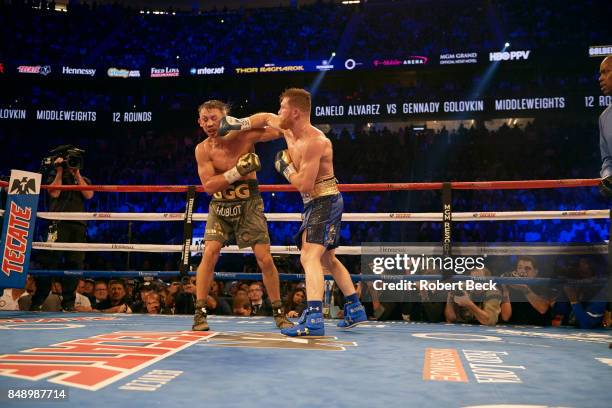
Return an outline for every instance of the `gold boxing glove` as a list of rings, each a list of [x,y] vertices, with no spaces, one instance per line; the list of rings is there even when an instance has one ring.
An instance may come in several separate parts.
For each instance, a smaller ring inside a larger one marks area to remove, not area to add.
[[[223,173],[224,178],[226,179],[229,184],[231,184],[238,180],[242,177],[252,172],[260,170],[261,166],[260,160],[256,153],[246,153],[239,158],[237,163],[235,167]]]

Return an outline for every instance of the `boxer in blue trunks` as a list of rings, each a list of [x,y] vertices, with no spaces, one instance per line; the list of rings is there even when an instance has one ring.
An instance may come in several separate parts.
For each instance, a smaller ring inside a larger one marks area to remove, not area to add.
[[[297,235],[297,243],[301,250],[300,260],[306,274],[306,288],[308,305],[296,325],[280,331],[285,335],[295,337],[307,336],[312,337],[324,335],[324,321],[322,311],[322,303],[324,292],[324,269],[331,273],[347,301],[344,310],[344,320],[339,323],[338,327],[347,328],[355,326],[367,320],[364,308],[359,300],[349,273],[342,263],[335,257],[335,249],[338,245],[343,207],[343,200],[334,176],[332,144],[323,133],[310,124],[311,98],[309,93],[303,89],[292,88],[285,91],[280,97],[280,109],[277,115],[262,113],[243,119],[227,117],[222,120],[220,132],[269,126],[283,130],[288,149],[277,153],[274,166],[302,195],[304,203],[303,222]]]

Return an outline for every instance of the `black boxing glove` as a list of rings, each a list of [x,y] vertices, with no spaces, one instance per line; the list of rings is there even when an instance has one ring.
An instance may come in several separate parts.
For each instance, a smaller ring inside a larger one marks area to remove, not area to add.
[[[251,123],[249,118],[240,119],[230,116],[226,116],[221,119],[220,126],[218,132],[219,136],[223,136],[227,135],[230,131],[235,130],[239,131],[251,129]]]
[[[598,186],[600,194],[606,198],[612,198],[612,175],[610,175],[606,177],[601,179]]]
[[[296,173],[296,170],[293,164],[290,156],[288,150],[282,150],[277,153],[275,159],[275,167],[276,171],[285,177],[290,182],[290,176]]]

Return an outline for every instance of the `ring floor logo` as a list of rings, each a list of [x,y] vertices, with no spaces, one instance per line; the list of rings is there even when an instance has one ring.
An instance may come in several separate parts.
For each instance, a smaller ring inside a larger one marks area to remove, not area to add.
[[[52,383],[94,391],[101,389],[137,372],[150,365],[162,360],[207,338],[211,337],[216,333],[183,331],[179,332],[131,332],[127,331],[98,335],[90,338],[67,341],[50,346],[25,350],[17,354],[3,354],[0,358],[0,375],[10,377],[35,381],[46,379]],[[140,346],[134,345],[137,340]]]
[[[526,370],[525,366],[508,364],[505,360],[509,359],[509,353],[505,351],[473,350],[462,349],[462,353],[467,363],[468,370],[477,383],[518,384],[523,382],[519,375],[522,370]],[[426,348],[423,370],[423,380],[428,381],[470,382],[457,349],[446,349]]]

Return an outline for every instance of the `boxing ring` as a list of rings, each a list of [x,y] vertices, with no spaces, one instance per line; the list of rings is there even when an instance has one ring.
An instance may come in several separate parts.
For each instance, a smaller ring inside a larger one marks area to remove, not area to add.
[[[0,358],[0,385],[2,406],[48,406],[50,398],[41,398],[40,390],[53,390],[51,400],[82,406],[171,406],[201,404],[210,406],[313,407],[409,406],[444,407],[609,407],[612,402],[608,389],[612,375],[612,333],[608,330],[583,330],[572,328],[497,325],[492,327],[472,325],[394,321],[390,322],[371,321],[347,332],[336,328],[336,320],[326,320],[326,338],[288,338],[279,334],[271,318],[259,317],[209,316],[212,332],[190,332],[192,316],[79,313],[0,312],[1,353]],[[452,222],[475,221],[563,219],[609,219],[609,210],[564,211],[453,212]],[[124,252],[184,252],[184,245],[109,243],[33,243],[35,250],[119,251]],[[186,213],[38,213],[39,218],[51,220],[186,221]],[[529,189],[596,186],[598,180],[541,180],[525,181],[451,183],[451,189]],[[436,213],[345,213],[344,222],[379,222],[444,221],[444,212]],[[171,277],[179,272],[157,271],[88,271],[36,270],[31,274],[59,276]],[[340,185],[343,192],[442,189],[443,183],[405,183],[397,184]],[[540,254],[564,249],[572,253],[607,253],[605,244],[561,247],[548,245],[516,247],[512,250]],[[87,190],[117,192],[187,192],[186,186],[88,186]],[[217,279],[258,279],[259,275],[236,273],[216,273]],[[268,221],[300,221],[300,214],[267,214]],[[363,255],[363,247],[341,246],[336,253],[351,256]],[[299,254],[296,247],[272,245],[273,254]],[[261,186],[262,193],[295,191],[289,186]],[[223,253],[250,253],[229,245]],[[302,279],[303,275],[281,274],[281,279]],[[53,186],[63,190],[83,190],[81,186]],[[206,214],[192,214],[193,221],[206,221]],[[27,397],[27,390],[39,390],[39,398]],[[189,252],[201,252],[201,245],[189,245]],[[468,250],[456,245],[453,254]],[[15,397],[20,389],[27,398]],[[354,276],[354,280],[367,280],[366,276]]]

